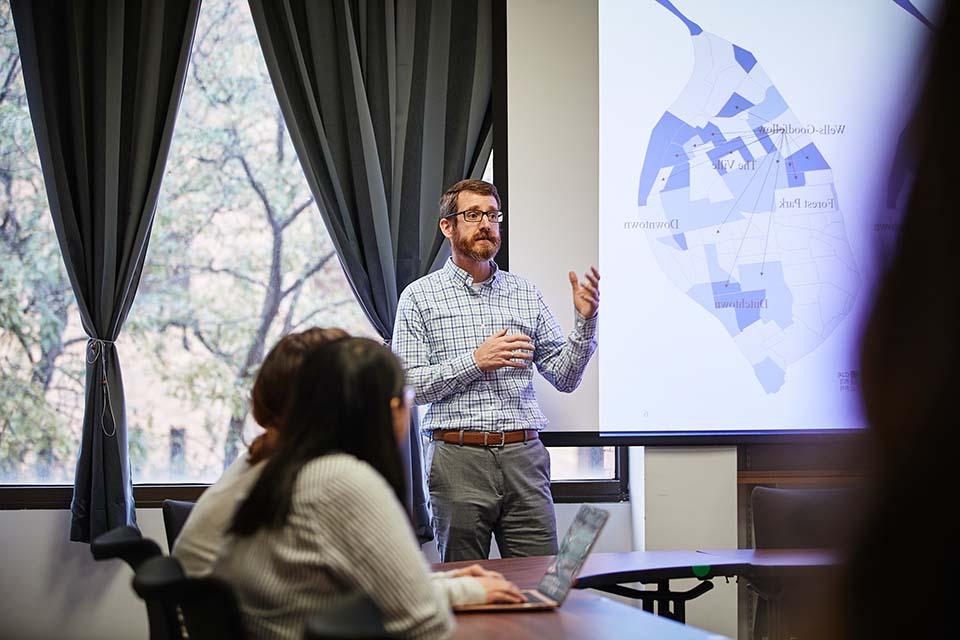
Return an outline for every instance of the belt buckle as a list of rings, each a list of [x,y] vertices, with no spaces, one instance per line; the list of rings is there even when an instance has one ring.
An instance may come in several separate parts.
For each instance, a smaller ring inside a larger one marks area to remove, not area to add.
[[[502,430],[498,431],[500,432],[492,432],[495,433],[499,433],[500,435],[500,444],[496,446],[498,446],[498,448],[503,449],[504,448],[506,443],[505,440],[505,436],[506,432]]]

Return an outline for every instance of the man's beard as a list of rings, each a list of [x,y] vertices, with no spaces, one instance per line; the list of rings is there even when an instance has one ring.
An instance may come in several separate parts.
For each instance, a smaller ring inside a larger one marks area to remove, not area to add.
[[[501,241],[499,237],[487,234],[486,232],[480,231],[470,235],[462,232],[460,228],[455,228],[454,239],[455,246],[459,253],[463,254],[475,261],[480,262],[491,260],[497,253],[500,247]],[[489,240],[489,243],[479,243],[484,239]]]

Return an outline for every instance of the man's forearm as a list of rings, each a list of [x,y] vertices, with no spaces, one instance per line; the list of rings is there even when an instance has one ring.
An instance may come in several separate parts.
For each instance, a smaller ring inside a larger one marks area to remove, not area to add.
[[[468,352],[460,356],[434,365],[425,365],[408,367],[407,372],[408,383],[412,385],[415,391],[415,404],[423,404],[437,402],[455,393],[459,392],[470,383],[480,378],[482,374],[474,359],[472,352]]]
[[[597,322],[597,317],[585,318],[578,316],[575,328],[552,356],[547,358],[540,367],[542,375],[560,392],[571,392],[578,387],[587,366],[597,346],[596,332]]]

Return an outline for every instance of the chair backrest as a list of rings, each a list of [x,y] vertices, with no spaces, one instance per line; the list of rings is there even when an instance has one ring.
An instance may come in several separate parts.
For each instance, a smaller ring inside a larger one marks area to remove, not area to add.
[[[178,561],[171,557],[158,557],[143,563],[134,577],[133,588],[148,604],[155,603],[162,606],[169,628],[175,631],[171,638],[188,637],[192,640],[203,640],[219,638],[234,638],[241,639],[246,637],[237,600],[232,588],[222,580],[211,576],[196,578],[187,577]]]
[[[136,528],[131,526],[123,526],[111,530],[97,537],[90,545],[91,553],[96,560],[119,559],[123,560],[135,571],[145,561],[151,558],[162,554],[161,550],[156,542],[148,538],[143,538],[140,531]]]
[[[172,550],[175,541],[195,504],[194,502],[165,499],[162,503],[162,511],[165,530],[169,549]]]
[[[763,487],[754,487],[751,497],[755,547],[759,549],[786,548],[836,548],[844,544],[857,522],[856,514],[859,507],[859,491],[853,488],[807,489],[786,489]]]
[[[358,595],[348,599],[333,611],[315,613],[309,618],[305,627],[304,640],[327,640],[331,639],[354,640],[377,640],[395,638],[384,629],[381,612],[366,596]]]

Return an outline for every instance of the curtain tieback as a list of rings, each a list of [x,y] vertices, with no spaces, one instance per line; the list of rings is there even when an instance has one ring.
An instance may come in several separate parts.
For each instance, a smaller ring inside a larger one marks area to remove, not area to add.
[[[105,437],[114,437],[116,433],[116,418],[113,409],[107,379],[104,349],[108,346],[113,346],[115,342],[98,338],[89,338],[87,345],[87,349],[86,360],[87,364],[95,364],[99,359],[100,365],[100,382],[103,387],[105,396],[105,401],[101,408],[100,419],[101,430]],[[109,433],[105,427],[104,417],[106,412],[109,407],[112,429]]]

